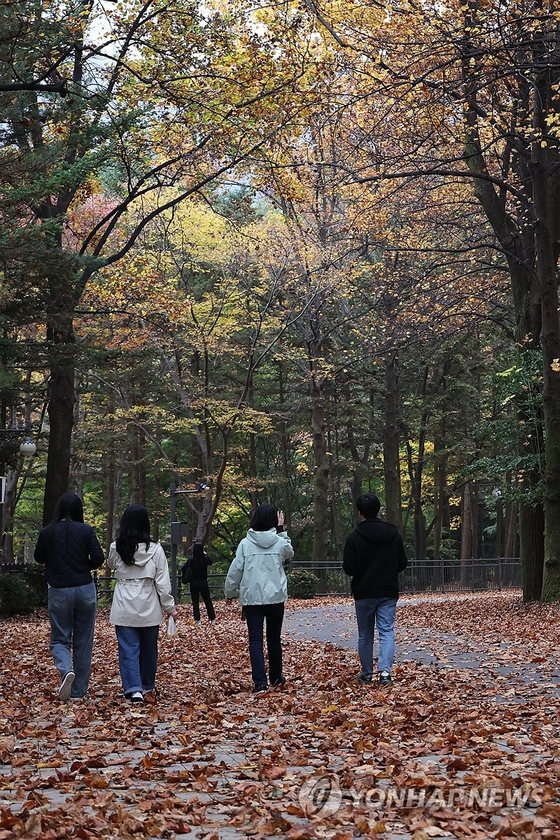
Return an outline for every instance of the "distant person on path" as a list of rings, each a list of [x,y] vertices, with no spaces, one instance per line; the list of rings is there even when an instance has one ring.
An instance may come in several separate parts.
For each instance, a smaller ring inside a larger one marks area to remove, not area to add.
[[[196,624],[200,625],[201,618],[200,609],[200,596],[203,599],[209,620],[211,624],[215,623],[216,616],[210,593],[208,581],[208,567],[212,564],[212,560],[205,551],[202,541],[197,540],[194,544],[190,564],[192,578],[189,584],[193,610],[193,616]]]
[[[91,571],[104,565],[104,554],[92,527],[83,522],[83,501],[75,494],[70,492],[62,495],[57,502],[51,523],[40,531],[34,554],[36,562],[44,564],[48,589],[48,608],[51,630],[50,649],[61,680],[58,693],[59,700],[76,700],[86,695],[90,677],[97,598]]]
[[[251,520],[247,535],[239,544],[225,581],[225,596],[229,601],[238,594],[247,624],[254,694],[266,691],[268,686],[263,647],[264,622],[266,618],[266,632],[270,686],[283,685],[286,681],[282,671],[281,632],[284,614],[284,605],[287,598],[287,580],[283,563],[295,555],[290,540],[284,529],[284,514],[271,505],[265,504],[257,508]]]
[[[158,636],[164,613],[176,618],[177,614],[173,597],[167,559],[161,544],[151,540],[149,514],[144,506],[132,505],[125,509],[121,519],[118,538],[110,547],[107,564],[115,573],[116,583],[109,620],[115,627],[118,644],[120,673],[125,697],[132,702],[139,703],[155,698],[155,684],[158,656]]]
[[[373,676],[373,646],[375,623],[377,619],[379,639],[378,671],[380,685],[388,685],[391,681],[391,668],[393,663],[395,647],[394,632],[396,605],[399,593],[398,576],[406,567],[408,563],[402,539],[395,526],[377,518],[380,508],[380,501],[374,494],[366,493],[358,497],[356,504],[360,519],[358,526],[346,539],[343,558],[343,569],[352,579],[351,588],[354,597],[358,629],[358,652],[361,664],[361,673],[357,676],[360,683],[371,683]]]

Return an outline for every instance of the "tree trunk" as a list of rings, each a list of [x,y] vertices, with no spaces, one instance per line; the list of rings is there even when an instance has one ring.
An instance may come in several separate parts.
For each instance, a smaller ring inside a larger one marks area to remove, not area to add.
[[[349,387],[346,383],[342,388],[345,401],[347,436],[349,449],[354,463],[351,478],[352,523],[355,528],[359,521],[359,517],[356,506],[357,498],[363,493],[363,479],[366,472],[371,449],[370,442],[365,442],[362,455],[360,453],[354,432],[355,416]],[[370,393],[370,407],[373,401],[371,391]]]
[[[292,517],[291,512],[290,483],[290,471],[288,455],[289,446],[286,421],[282,418],[280,422],[279,432],[280,448],[280,452],[282,467],[282,478],[283,498],[282,503],[285,516],[285,524],[288,533],[291,533],[291,521]],[[282,365],[279,365],[279,399],[281,410],[283,411],[285,399],[284,381]]]
[[[115,448],[113,440],[111,435],[104,456],[106,467],[104,471],[106,484],[105,505],[106,514],[105,537],[104,544],[106,558],[114,538],[116,509],[117,487],[117,474]],[[110,579],[111,573],[107,566],[103,567],[103,594],[110,599],[111,591]],[[108,403],[109,413],[113,416],[115,409],[114,391],[109,389]]]
[[[461,560],[474,559],[476,551],[476,534],[477,530],[476,526],[477,514],[477,495],[472,481],[467,481],[463,487],[462,502],[461,552]]]
[[[252,431],[249,435],[249,468],[250,488],[249,494],[252,514],[256,511],[258,504],[257,475],[258,477],[256,442],[256,435]]]
[[[470,105],[466,113],[465,160],[470,171],[476,176],[473,180],[474,191],[504,251],[510,274],[512,295],[516,317],[516,339],[521,352],[539,347],[541,339],[542,306],[541,293],[534,281],[534,266],[538,259],[536,252],[537,243],[531,224],[527,223],[520,227],[489,178],[477,124],[477,109],[478,81],[474,72],[476,64],[476,51],[481,45],[467,41],[463,59],[464,65],[465,99]],[[542,513],[539,505],[521,503],[519,548],[526,579],[536,581],[541,573],[544,555],[544,535],[538,536]],[[547,200],[549,185],[543,171],[541,181],[537,186],[528,165],[526,153],[511,155],[511,149],[508,153],[515,162],[515,173],[525,193],[527,205],[534,203],[536,220],[532,220],[536,232],[550,221],[550,215],[541,216],[537,207],[539,202]],[[538,106],[539,93],[534,91],[529,75],[518,74],[517,104],[523,114],[529,114],[532,100]],[[508,533],[509,556],[515,556],[515,540],[509,528]],[[464,6],[467,11],[466,23],[471,24],[469,32],[477,31],[470,18],[473,6]],[[518,414],[524,415],[522,399],[518,401]],[[526,477],[525,483],[538,478],[536,472]],[[557,312],[557,298],[552,307]],[[522,447],[521,453],[524,457],[528,453]],[[516,518],[509,518],[510,526]],[[526,64],[530,61],[527,55]]]
[[[330,508],[331,510],[331,528],[333,543],[333,556],[331,559],[341,562],[342,560],[345,537],[343,532],[342,511],[342,497],[341,488],[340,467],[331,470]],[[335,422],[334,435],[334,445],[332,440],[333,434],[333,430],[329,430],[329,451],[334,453],[335,464],[340,465],[340,449],[336,423]]]
[[[0,556],[3,563],[10,563],[14,562],[13,548],[13,526],[16,502],[16,494],[18,481],[23,465],[23,458],[19,457],[16,468],[8,471],[6,478],[4,504],[0,505],[1,523],[1,547]]]
[[[517,543],[518,529],[518,520],[520,517],[518,514],[518,505],[510,502],[506,508],[505,550],[504,555],[506,558],[513,559],[517,557],[518,549]]]
[[[74,438],[72,436],[71,443],[70,470],[69,481],[69,489],[76,493],[79,497],[83,499],[85,482],[87,477],[87,461],[83,451],[76,457]],[[79,395],[84,386],[84,382],[78,382],[78,386],[75,397],[74,410],[74,428],[79,428],[80,424],[84,419],[84,414],[81,408]]]
[[[402,533],[402,510],[400,460],[399,409],[399,371],[397,354],[395,353],[385,360],[385,416],[383,448],[384,483],[386,519],[396,526],[400,533]]]
[[[519,527],[520,541],[523,546],[523,550],[521,554],[523,589],[523,600],[527,602],[540,600],[543,583],[543,568],[542,563],[535,563],[534,557],[542,557],[544,521],[543,505],[537,505],[534,509],[524,504],[519,511]]]
[[[411,487],[411,494],[414,522],[415,559],[420,560],[426,559],[427,547],[427,539],[426,520],[423,510],[422,493],[423,475],[425,459],[425,446],[429,413],[425,408],[421,415],[418,439],[418,453],[416,462],[414,462],[412,447],[409,441],[407,441],[408,465]],[[426,386],[427,372],[424,381],[424,397],[426,393]]]
[[[535,228],[538,278],[541,305],[542,325],[541,339],[543,354],[543,403],[545,448],[544,507],[544,567],[541,599],[548,602],[560,599],[560,372],[556,368],[560,353],[560,320],[558,312],[558,284],[552,227],[553,222],[550,180],[550,163],[547,167],[547,152],[537,141],[533,146],[533,196],[537,220]],[[536,107],[535,129],[542,129],[543,115],[541,109],[541,103],[537,102]],[[535,100],[541,99],[537,92]]]
[[[494,553],[496,557],[503,557],[503,550],[504,542],[503,535],[504,525],[503,506],[500,498],[497,498],[496,503],[496,532]]]
[[[434,560],[439,562],[441,555],[441,550],[444,514],[448,504],[446,465],[446,458],[444,448],[443,440],[436,438],[434,445],[435,454],[434,463],[434,511],[433,544]]]
[[[352,471],[351,484],[352,510],[352,521],[353,527],[356,527],[360,521],[358,512],[356,506],[356,502],[358,498],[362,493],[363,489],[363,481],[365,470],[364,466],[356,465]]]
[[[312,383],[312,424],[314,465],[313,520],[313,549],[312,558],[314,565],[326,561],[328,554],[328,495],[330,468],[329,457],[327,453],[326,417],[323,385],[315,378]]]
[[[56,353],[56,362],[51,364],[51,370],[48,394],[49,437],[43,512],[43,525],[47,524],[51,521],[56,503],[61,495],[67,492],[69,479],[72,431],[74,423],[74,407],[75,393],[74,389],[75,373],[73,361],[73,347],[68,332],[66,347],[58,343],[51,351],[51,359]]]

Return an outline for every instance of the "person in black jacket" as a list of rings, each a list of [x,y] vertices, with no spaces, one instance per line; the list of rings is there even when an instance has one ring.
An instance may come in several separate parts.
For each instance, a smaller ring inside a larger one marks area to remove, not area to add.
[[[377,518],[380,508],[380,501],[375,495],[367,493],[358,497],[356,504],[360,519],[358,526],[346,539],[343,558],[343,569],[352,579],[351,589],[354,597],[358,629],[358,652],[361,664],[361,673],[357,676],[360,683],[371,683],[373,675],[373,644],[375,624],[377,619],[379,639],[378,671],[380,684],[385,686],[391,682],[391,670],[395,651],[394,630],[397,600],[399,595],[398,574],[408,566],[402,539],[395,526]]]
[[[83,507],[81,499],[75,493],[66,493],[58,500],[51,523],[40,531],[34,555],[37,562],[44,564],[48,588],[48,608],[51,627],[50,649],[61,679],[58,695],[60,700],[77,699],[87,694],[90,676],[96,609],[96,590],[91,571],[102,566],[104,562],[104,554],[92,527],[83,522]]]
[[[210,623],[214,624],[216,618],[215,611],[211,598],[208,581],[207,574],[208,567],[212,564],[212,560],[205,551],[202,541],[198,540],[194,542],[190,564],[192,571],[192,579],[190,583],[190,589],[193,611],[193,616],[196,624],[199,625],[201,620],[200,607],[200,596],[203,599]]]

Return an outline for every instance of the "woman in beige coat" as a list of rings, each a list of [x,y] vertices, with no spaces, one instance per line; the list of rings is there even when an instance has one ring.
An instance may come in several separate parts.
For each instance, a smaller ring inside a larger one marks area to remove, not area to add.
[[[151,541],[149,515],[142,505],[131,505],[124,511],[120,523],[119,537],[110,547],[107,563],[115,572],[116,583],[109,620],[115,626],[119,650],[119,665],[124,694],[132,702],[144,702],[145,695],[155,691],[155,680],[157,668],[159,627],[165,614],[176,617],[175,603],[172,595],[167,559],[160,543]]]

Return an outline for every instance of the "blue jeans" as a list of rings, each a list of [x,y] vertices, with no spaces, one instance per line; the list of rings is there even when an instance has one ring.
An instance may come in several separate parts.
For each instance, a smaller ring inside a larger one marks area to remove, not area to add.
[[[115,627],[118,643],[120,675],[125,695],[135,692],[146,692],[154,689],[158,657],[158,645],[159,625],[144,627],[119,626]]]
[[[243,607],[247,624],[249,639],[249,651],[251,662],[252,676],[255,686],[267,686],[267,678],[263,647],[263,633],[264,621],[266,617],[266,633],[270,680],[270,684],[275,684],[282,676],[282,662],[281,631],[284,614],[284,603],[277,604],[253,605]]]
[[[83,697],[87,692],[90,677],[96,608],[96,590],[94,582],[86,585],[64,588],[48,587],[48,609],[51,628],[50,650],[62,680],[69,671],[74,671],[75,679],[71,688],[71,697]]]
[[[379,642],[378,672],[385,671],[390,672],[393,662],[395,649],[394,630],[396,611],[396,599],[386,598],[368,598],[355,600],[355,605],[358,628],[358,651],[363,675],[373,675],[373,646],[375,623],[377,618]]]

